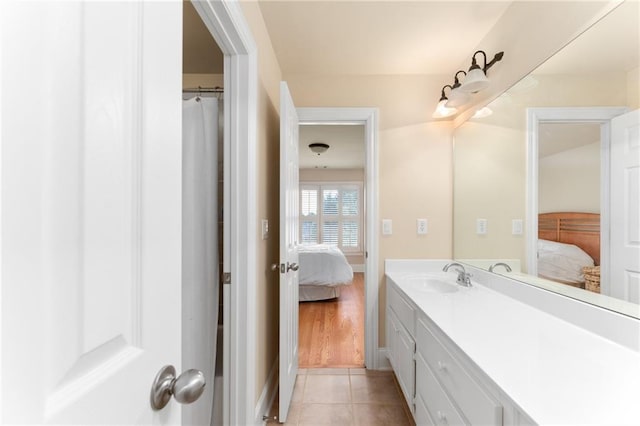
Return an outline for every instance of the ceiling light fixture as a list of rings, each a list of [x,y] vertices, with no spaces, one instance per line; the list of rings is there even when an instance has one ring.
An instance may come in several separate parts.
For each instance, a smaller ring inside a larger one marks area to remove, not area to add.
[[[481,50],[477,50],[472,57],[472,64],[460,89],[462,91],[470,93],[475,93],[481,90],[486,89],[489,85],[489,81],[486,75],[488,69],[503,58],[504,52],[497,53],[491,61],[487,64],[487,56],[485,52]],[[478,53],[482,53],[484,60],[484,65],[482,68],[477,64],[476,57]]]
[[[457,112],[457,108],[449,108],[445,106],[448,99],[444,92],[445,88],[453,89],[451,85],[444,85],[441,91],[441,97],[437,106],[433,114],[432,113],[432,118],[442,118],[447,117],[453,115]]]
[[[462,73],[466,75],[466,71],[460,70],[455,74],[454,81],[451,92],[450,92],[448,101],[444,104],[448,108],[453,108],[461,106],[468,102],[470,99],[470,93],[460,90],[461,84],[458,78],[458,74]]]
[[[319,155],[327,151],[330,147],[329,144],[316,142],[317,143],[312,143],[308,145],[311,151]]]

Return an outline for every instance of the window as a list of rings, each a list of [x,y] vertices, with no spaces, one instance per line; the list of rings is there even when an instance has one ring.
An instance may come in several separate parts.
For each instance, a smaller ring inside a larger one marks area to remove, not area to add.
[[[362,252],[361,199],[361,183],[336,183],[334,184],[301,184],[300,191],[300,240],[302,244],[321,243],[339,247],[343,252]]]

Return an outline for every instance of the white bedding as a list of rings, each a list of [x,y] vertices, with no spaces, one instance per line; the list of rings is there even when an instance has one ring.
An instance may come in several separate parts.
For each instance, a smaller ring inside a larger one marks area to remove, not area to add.
[[[574,283],[583,283],[585,280],[581,269],[586,266],[594,266],[594,261],[588,254],[578,247],[574,245],[538,239],[538,276],[553,280]]]
[[[335,247],[320,244],[318,245],[303,245],[299,247],[299,281],[300,285],[330,286],[331,287],[350,284],[353,278],[353,271],[342,251]]]

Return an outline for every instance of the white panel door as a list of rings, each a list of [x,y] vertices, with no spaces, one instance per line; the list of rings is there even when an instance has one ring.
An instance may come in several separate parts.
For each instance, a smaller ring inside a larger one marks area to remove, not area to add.
[[[611,123],[612,134],[611,147],[611,227],[610,235],[611,243],[611,278],[610,282],[611,292],[610,296],[636,303],[640,303],[640,110],[636,110],[614,118]]]
[[[2,346],[0,418],[3,424],[180,424],[180,410],[173,399],[162,411],[153,411],[150,405],[150,387],[161,366],[172,363],[181,372],[181,135],[180,131],[181,51],[181,2],[44,2],[2,2],[0,14],[2,37],[2,131],[1,135],[2,217],[1,244],[2,292],[1,296]]]
[[[299,283],[297,270],[298,266],[298,250],[297,246],[299,214],[299,198],[298,141],[299,123],[296,110],[286,82],[281,82],[280,91],[280,315],[279,380],[279,421],[285,423],[298,371],[298,305]]]

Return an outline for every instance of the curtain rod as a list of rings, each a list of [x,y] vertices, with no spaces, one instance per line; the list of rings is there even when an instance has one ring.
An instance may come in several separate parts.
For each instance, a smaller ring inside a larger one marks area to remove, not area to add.
[[[224,93],[224,89],[220,87],[209,88],[205,87],[199,87],[197,88],[187,88],[182,90],[183,93]]]

